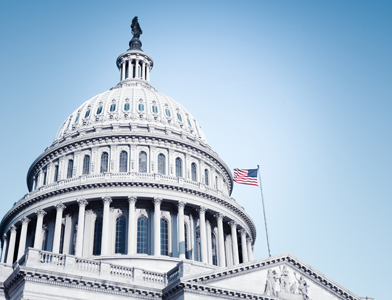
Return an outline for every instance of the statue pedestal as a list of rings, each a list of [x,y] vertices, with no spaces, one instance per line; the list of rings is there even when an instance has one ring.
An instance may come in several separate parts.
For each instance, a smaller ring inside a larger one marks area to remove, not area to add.
[[[277,296],[278,297],[285,300],[303,300],[303,296],[298,294],[294,294],[283,292],[276,292]]]

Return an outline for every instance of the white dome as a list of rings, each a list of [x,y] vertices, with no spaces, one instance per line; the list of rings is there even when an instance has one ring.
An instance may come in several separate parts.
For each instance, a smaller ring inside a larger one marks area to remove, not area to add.
[[[55,143],[68,135],[72,135],[75,131],[82,131],[89,133],[90,129],[109,126],[116,127],[121,127],[144,126],[148,129],[152,127],[157,130],[178,132],[178,133],[192,136],[206,143],[206,139],[199,125],[193,117],[183,106],[164,94],[157,92],[152,86],[138,83],[120,85],[108,91],[97,95],[84,103],[69,116],[63,123],[57,133],[54,142]]]

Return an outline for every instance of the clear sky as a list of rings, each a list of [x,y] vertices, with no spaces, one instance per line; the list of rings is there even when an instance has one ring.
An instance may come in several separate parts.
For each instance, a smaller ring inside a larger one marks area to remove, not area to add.
[[[159,91],[173,98],[189,110],[201,125],[211,146],[231,168],[254,168],[260,165],[265,197],[272,254],[291,253],[358,295],[387,299],[391,268],[392,230],[392,158],[391,119],[392,103],[392,1],[131,1],[2,1],[0,13],[0,93],[2,116],[0,120],[2,169],[0,176],[2,198],[1,215],[27,192],[25,177],[30,164],[52,141],[63,120],[85,101],[117,84],[119,75],[115,63],[116,57],[127,49],[131,34],[129,26],[133,17],[138,15],[142,30],[143,50],[151,55],[156,63],[151,74],[151,83]],[[268,256],[259,188],[235,184],[233,195],[255,221],[258,232],[255,247],[255,259]]]

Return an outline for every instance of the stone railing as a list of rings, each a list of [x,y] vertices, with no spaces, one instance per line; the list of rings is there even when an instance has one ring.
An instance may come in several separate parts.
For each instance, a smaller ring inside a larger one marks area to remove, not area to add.
[[[51,252],[28,248],[25,254],[14,264],[14,268],[18,265],[27,267],[47,269],[51,271],[68,272],[82,276],[85,275],[125,282],[144,282],[153,286],[164,286],[167,282],[167,277],[166,273],[147,270],[136,267],[128,267],[107,263],[103,261],[80,258],[72,255],[55,254]]]

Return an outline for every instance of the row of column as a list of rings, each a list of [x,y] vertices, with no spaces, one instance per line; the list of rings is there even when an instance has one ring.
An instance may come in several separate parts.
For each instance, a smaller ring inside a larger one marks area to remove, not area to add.
[[[101,255],[110,255],[110,205],[112,198],[108,196],[102,197],[103,203],[103,217],[102,230]],[[132,255],[136,253],[136,217],[135,208],[137,197],[129,195],[128,200],[129,204],[128,233],[128,255]],[[89,204],[84,198],[76,200],[79,206],[77,235],[76,239],[75,256],[82,256],[85,220],[85,207]],[[3,249],[1,262],[11,265],[13,261],[15,249],[17,229],[15,225],[10,225],[10,238],[8,239],[5,233],[3,237]],[[156,196],[153,200],[154,206],[154,256],[160,255],[161,251],[160,229],[160,222],[162,198]],[[198,209],[199,214],[201,262],[208,263],[208,245],[205,213],[207,209],[202,206]],[[184,210],[187,203],[180,201],[178,204],[178,233],[179,259],[186,259]],[[60,253],[61,228],[62,224],[63,212],[66,206],[60,202],[54,206],[56,209],[56,213],[53,242],[52,253]],[[217,220],[218,236],[219,266],[223,267],[226,266],[226,257],[223,224],[224,215],[218,212],[215,216]],[[252,241],[250,237],[247,238],[246,230],[240,228],[242,252],[242,262],[244,263],[253,260]],[[47,212],[41,209],[36,212],[37,218],[34,243],[34,249],[42,249],[43,225],[43,219]],[[23,256],[26,246],[27,230],[30,219],[26,217],[21,219],[21,230],[17,258],[19,259]],[[234,265],[239,264],[239,257],[237,231],[237,224],[232,220],[229,224],[231,229],[233,260]],[[6,258],[5,255],[8,243],[8,253]]]
[[[150,80],[150,65],[143,60],[136,59],[134,60],[123,60],[120,71],[120,81],[125,79],[128,78],[134,78],[138,79],[141,78],[149,82]],[[126,70],[128,70],[128,76],[126,76]],[[140,75],[139,72],[139,66],[140,68]],[[135,74],[135,76],[132,75]]]

